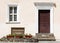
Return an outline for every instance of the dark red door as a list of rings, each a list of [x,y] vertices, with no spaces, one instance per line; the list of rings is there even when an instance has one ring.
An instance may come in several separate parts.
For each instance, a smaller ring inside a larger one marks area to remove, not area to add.
[[[38,10],[39,16],[38,14],[39,19],[38,17],[39,21],[38,20],[39,27],[39,33],[50,33],[50,10]]]

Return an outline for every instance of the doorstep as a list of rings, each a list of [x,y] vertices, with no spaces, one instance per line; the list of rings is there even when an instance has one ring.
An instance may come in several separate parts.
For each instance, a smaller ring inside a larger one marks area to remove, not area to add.
[[[36,38],[34,39],[37,39],[39,41],[56,41],[54,34],[50,33],[36,33]]]

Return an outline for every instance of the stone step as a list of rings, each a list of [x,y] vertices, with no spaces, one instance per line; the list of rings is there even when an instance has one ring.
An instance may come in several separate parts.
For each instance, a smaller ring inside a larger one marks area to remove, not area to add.
[[[54,34],[50,33],[36,33],[36,39],[38,39],[40,41],[55,41],[55,37]]]

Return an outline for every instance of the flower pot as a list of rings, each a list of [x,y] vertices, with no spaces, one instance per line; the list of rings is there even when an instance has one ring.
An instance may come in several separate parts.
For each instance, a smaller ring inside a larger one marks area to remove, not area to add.
[[[7,36],[7,38],[14,38],[14,36]]]
[[[20,38],[20,36],[16,36],[16,38]]]
[[[32,36],[29,36],[29,38],[32,38]]]
[[[23,38],[23,36],[20,36],[20,38]]]
[[[32,38],[32,36],[24,36],[27,38]]]
[[[23,38],[23,36],[16,36],[16,38]]]

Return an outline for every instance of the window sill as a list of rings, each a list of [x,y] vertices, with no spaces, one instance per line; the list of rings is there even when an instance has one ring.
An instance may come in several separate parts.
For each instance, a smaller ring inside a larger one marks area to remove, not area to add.
[[[6,24],[20,24],[20,22],[6,22]]]

